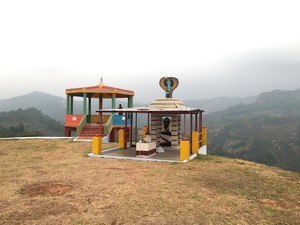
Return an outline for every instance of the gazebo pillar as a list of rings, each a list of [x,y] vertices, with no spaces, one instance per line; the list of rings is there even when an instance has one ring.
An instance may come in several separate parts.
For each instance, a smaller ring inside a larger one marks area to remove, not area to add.
[[[69,97],[70,99],[69,103],[70,101],[69,108],[70,106],[69,110],[69,114],[73,115],[73,102],[74,96],[71,96]]]
[[[103,109],[103,94],[99,94],[99,108],[100,110]]]
[[[70,100],[69,95],[67,95],[66,100],[66,113],[67,115],[70,114],[69,108]]]
[[[87,115],[87,95],[85,92],[83,95],[83,115]]]
[[[91,100],[92,101],[91,97],[88,97],[88,114],[91,115],[91,102],[92,104]]]
[[[128,99],[128,108],[132,108],[133,106],[133,96],[129,96]]]
[[[90,96],[88,98],[88,119],[87,117],[88,120],[86,121],[91,122],[91,100],[92,100]]]
[[[112,94],[112,109],[116,109],[116,95],[114,94]]]

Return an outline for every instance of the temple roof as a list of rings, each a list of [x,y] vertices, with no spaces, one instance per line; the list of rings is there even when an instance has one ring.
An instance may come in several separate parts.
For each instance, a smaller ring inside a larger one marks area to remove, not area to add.
[[[179,109],[184,109],[186,108],[183,103],[183,102],[176,98],[158,98],[150,103],[149,108],[153,108],[168,109],[176,108]]]
[[[83,96],[84,93],[89,94],[90,97],[94,98],[98,98],[100,94],[103,94],[103,98],[111,98],[112,94],[116,94],[116,98],[124,98],[128,97],[133,96],[135,95],[134,91],[123,89],[115,87],[107,86],[102,82],[101,83],[95,86],[83,87],[78,88],[74,88],[66,89],[65,93],[69,95],[76,96]]]
[[[114,112],[131,113],[143,113],[162,114],[186,114],[193,113],[204,112],[204,111],[200,109],[187,107],[177,108],[164,108],[166,109],[159,108],[141,107],[137,107],[133,108],[117,109],[107,109],[97,110],[97,112],[101,112],[108,113]]]

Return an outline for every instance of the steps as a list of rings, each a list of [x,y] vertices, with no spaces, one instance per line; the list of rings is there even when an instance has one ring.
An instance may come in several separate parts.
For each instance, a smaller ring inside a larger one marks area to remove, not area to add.
[[[91,140],[94,136],[98,135],[99,131],[99,124],[95,123],[89,123],[91,124],[86,124],[82,131],[81,130],[81,134],[78,136],[77,140]]]

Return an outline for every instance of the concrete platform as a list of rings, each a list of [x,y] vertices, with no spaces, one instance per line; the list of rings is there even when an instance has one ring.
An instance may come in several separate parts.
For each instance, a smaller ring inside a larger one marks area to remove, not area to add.
[[[136,160],[147,161],[168,162],[180,162],[180,155],[179,150],[175,150],[170,147],[165,147],[165,152],[163,153],[155,153],[154,155],[148,156],[137,156],[136,153],[136,148],[134,147],[130,147],[126,149],[115,148],[104,150],[103,150],[101,155],[96,155],[92,153],[88,154],[88,156],[96,158],[110,158],[125,159]]]

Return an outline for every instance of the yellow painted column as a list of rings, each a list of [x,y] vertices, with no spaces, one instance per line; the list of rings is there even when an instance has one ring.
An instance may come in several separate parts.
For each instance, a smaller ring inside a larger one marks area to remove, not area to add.
[[[119,145],[118,143],[119,148],[125,149],[125,130],[124,129],[120,129],[119,132]]]
[[[194,154],[198,154],[199,146],[199,133],[197,131],[193,131],[192,134],[192,153]]]
[[[180,143],[180,161],[186,161],[184,160],[188,161],[190,156],[190,142],[187,140],[182,140]]]
[[[99,155],[101,154],[102,146],[102,141],[101,137],[97,136],[96,136],[92,138],[92,153],[97,154],[95,155]]]
[[[202,146],[207,145],[207,129],[208,128],[204,127],[202,129],[202,137],[203,141],[202,142]]]

